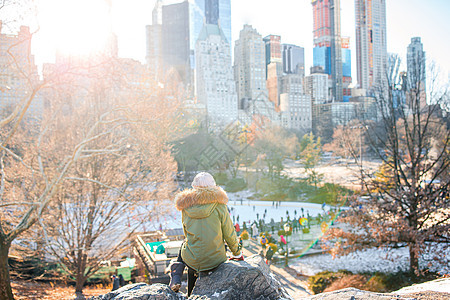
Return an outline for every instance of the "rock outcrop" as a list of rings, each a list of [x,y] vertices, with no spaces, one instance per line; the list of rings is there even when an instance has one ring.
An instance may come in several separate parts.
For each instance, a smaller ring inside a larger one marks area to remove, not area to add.
[[[229,261],[220,265],[217,269],[207,274],[201,273],[197,281],[190,299],[231,299],[236,300],[243,299],[267,300],[276,299],[291,299],[287,292],[275,278],[268,267],[259,255],[255,255],[246,259],[246,261]]]
[[[417,293],[407,294],[401,294],[401,295],[393,293],[389,294],[376,293],[357,289],[353,288],[347,288],[331,292],[323,293],[308,297],[303,297],[296,300],[392,300],[396,299],[401,300],[450,300],[450,293],[431,291],[422,291]]]
[[[158,283],[156,284],[149,285],[145,283],[136,283],[127,285],[121,288],[103,295],[90,298],[90,300],[182,300],[186,299],[182,294],[173,292],[167,285]]]
[[[394,292],[396,294],[407,294],[423,292],[428,291],[443,292],[450,293],[450,281],[450,277],[446,277],[448,278],[442,278],[422,283],[416,284],[406,287]]]
[[[213,300],[213,299],[234,300],[244,300],[248,299],[257,300],[283,300],[292,299],[281,285],[275,278],[268,267],[264,262],[262,257],[256,255],[245,259],[245,261],[227,261],[211,272],[201,272],[197,281],[190,299]],[[93,300],[181,300],[188,299],[181,293],[174,293],[167,285],[161,284],[154,284],[150,285],[143,283],[138,283],[125,286],[117,290],[104,295],[90,298]]]
[[[391,293],[377,293],[355,289],[356,288],[348,288],[307,297],[300,298],[297,300],[373,300],[397,299],[420,300],[450,300],[450,278],[443,278],[420,284],[413,285]]]
[[[100,296],[89,298],[93,300],[186,300],[190,299],[203,300],[211,300],[215,299],[228,300],[283,300],[292,299],[271,272],[260,256],[256,255],[241,261],[227,261],[213,271],[201,273],[196,283],[191,297],[187,298],[181,293],[174,293],[167,285],[158,283],[150,285],[143,283],[130,284],[110,293]],[[306,297],[298,298],[298,300],[377,300],[399,299],[418,300],[443,299],[450,300],[450,293],[446,293],[450,288],[450,278],[445,278],[418,285],[413,286],[388,294],[377,293],[350,288]]]
[[[379,300],[400,299],[404,299],[399,297],[388,294],[377,293],[366,291],[361,290],[354,288],[346,288],[339,290],[330,292],[322,293],[312,296],[301,298],[299,299],[304,300],[350,300],[350,299],[354,300],[358,299],[359,300]]]

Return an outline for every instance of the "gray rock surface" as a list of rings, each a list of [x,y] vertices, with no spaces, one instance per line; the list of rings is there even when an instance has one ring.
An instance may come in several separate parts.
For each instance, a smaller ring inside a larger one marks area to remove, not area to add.
[[[446,278],[442,278],[427,282],[418,284],[414,284],[410,286],[406,287],[392,293],[399,294],[407,294],[426,291],[445,292],[450,293],[450,277]]]
[[[322,293],[312,296],[300,298],[299,300],[359,300],[378,300],[399,299],[406,299],[399,295],[395,295],[378,293],[360,290],[355,288],[346,288],[340,290],[324,293]]]
[[[257,255],[245,259],[247,261],[228,261],[222,264],[214,271],[201,273],[197,281],[190,299],[194,299],[211,300],[215,299],[228,300],[285,300],[292,299],[281,285],[275,278],[268,267],[264,262],[263,258]],[[90,300],[184,300],[188,299],[181,293],[174,293],[167,285],[161,284],[154,284],[150,285],[142,283],[128,285],[104,295],[90,298]]]
[[[136,283],[127,285],[119,289],[100,296],[90,298],[90,300],[182,300],[186,299],[182,294],[173,292],[167,285],[163,284],[155,284],[149,285],[145,283]]]
[[[416,284],[396,291],[389,294],[377,293],[355,289],[356,288],[348,288],[336,291],[324,293],[312,296],[300,298],[299,300],[354,300],[374,300],[397,299],[420,300],[450,300],[450,278],[443,278],[420,284]]]
[[[285,290],[272,274],[269,268],[264,262],[261,256],[255,255],[247,258],[245,261],[228,261],[222,264],[212,272],[206,273],[201,273],[197,281],[191,296],[189,299],[200,299],[204,300],[208,299],[241,300],[250,299],[255,300],[292,299]]]
[[[203,300],[211,300],[215,299],[228,300],[283,300],[292,299],[271,272],[260,256],[256,255],[241,261],[227,261],[210,273],[201,273],[197,281],[190,299]],[[350,288],[306,297],[298,298],[298,300],[384,300],[392,299],[425,300],[450,300],[450,293],[446,292],[450,285],[450,278],[445,278],[406,288],[390,294],[377,293]],[[117,290],[104,295],[90,298],[90,300],[189,300],[181,293],[174,293],[166,284],[153,284],[138,283],[125,286]]]

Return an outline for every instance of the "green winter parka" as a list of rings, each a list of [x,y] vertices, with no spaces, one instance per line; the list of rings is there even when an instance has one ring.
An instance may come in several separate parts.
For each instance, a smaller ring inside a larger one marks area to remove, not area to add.
[[[188,266],[197,271],[202,271],[211,270],[227,260],[225,248],[225,240],[233,255],[237,256],[241,253],[238,247],[238,239],[227,208],[228,198],[224,190],[217,186],[206,188],[197,188],[185,190],[177,194],[175,198],[176,208],[182,212],[182,221],[183,229],[186,240],[182,247],[181,252],[182,259]]]

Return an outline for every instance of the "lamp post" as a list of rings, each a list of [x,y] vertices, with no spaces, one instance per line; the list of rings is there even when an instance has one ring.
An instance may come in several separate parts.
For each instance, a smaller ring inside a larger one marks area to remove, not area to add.
[[[288,256],[289,252],[288,239],[288,234],[290,231],[290,225],[287,221],[284,225],[285,236],[286,242],[286,249],[285,262],[285,266],[288,266]]]
[[[361,193],[363,190],[363,169],[362,152],[362,127],[364,126],[359,126],[359,131],[360,143],[360,147],[359,151],[360,153],[360,162],[361,178]]]

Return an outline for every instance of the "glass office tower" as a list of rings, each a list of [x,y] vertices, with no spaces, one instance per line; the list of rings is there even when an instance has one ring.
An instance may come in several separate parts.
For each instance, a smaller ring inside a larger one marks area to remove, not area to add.
[[[231,0],[190,0],[190,22],[191,32],[190,36],[191,44],[191,50],[195,49],[195,44],[202,29],[204,23],[218,25],[220,26],[229,44],[232,45],[231,26]]]

